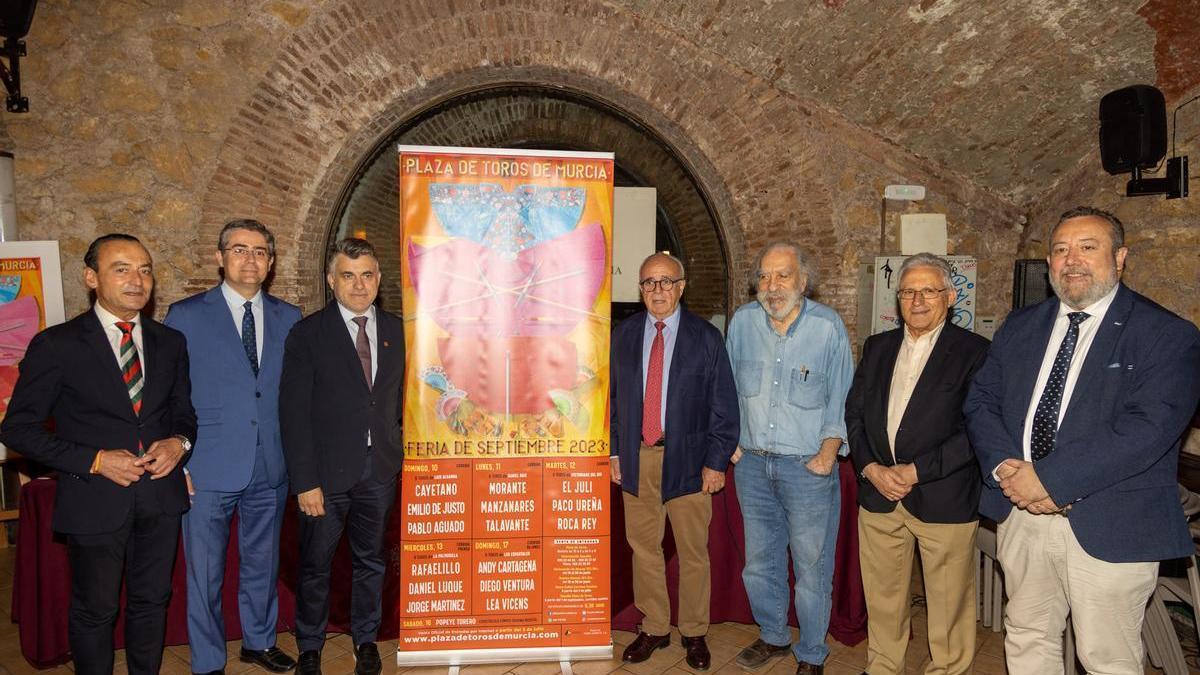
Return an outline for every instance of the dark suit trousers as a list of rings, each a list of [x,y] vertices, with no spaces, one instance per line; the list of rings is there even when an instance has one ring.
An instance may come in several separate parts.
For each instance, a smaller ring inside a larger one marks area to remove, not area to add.
[[[323,646],[329,610],[329,589],[332,562],[344,529],[348,526],[348,536],[352,559],[351,603],[350,611],[351,633],[355,645],[375,641],[382,616],[382,591],[386,562],[383,550],[384,535],[395,498],[396,482],[394,477],[382,484],[372,477],[372,459],[369,453],[360,480],[349,491],[324,495],[325,516],[311,517],[301,514],[299,524],[300,546],[300,568],[296,615],[296,637],[299,651],[320,650]]]
[[[68,631],[76,673],[109,675],[113,669],[113,629],[118,612],[123,575],[126,582],[125,635],[128,671],[131,675],[159,673],[162,657],[167,605],[171,594],[171,576],[178,543],[180,516],[162,514],[157,499],[148,491],[150,480],[148,475],[127,489],[134,491],[134,503],[126,520],[118,530],[110,533],[68,536],[68,553],[72,581]]]

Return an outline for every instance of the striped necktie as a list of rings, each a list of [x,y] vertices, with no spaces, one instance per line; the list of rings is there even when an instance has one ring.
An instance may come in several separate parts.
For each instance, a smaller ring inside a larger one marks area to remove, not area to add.
[[[135,414],[140,414],[143,389],[143,375],[137,348],[133,340],[132,333],[136,323],[119,321],[116,325],[122,333],[119,345],[119,362],[124,380]]]

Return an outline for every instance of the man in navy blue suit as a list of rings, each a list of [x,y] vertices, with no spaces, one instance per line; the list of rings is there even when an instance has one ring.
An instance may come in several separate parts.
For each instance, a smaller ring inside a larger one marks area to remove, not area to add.
[[[707,546],[712,494],[723,488],[728,461],[736,447],[739,430],[739,412],[729,359],[720,333],[714,326],[678,306],[686,283],[682,262],[661,252],[648,257],[639,268],[641,294],[647,310],[633,315],[614,328],[611,347],[611,477],[623,490],[627,539],[633,551],[634,603],[645,616],[638,637],[624,650],[623,661],[635,663],[647,660],[656,650],[670,645],[670,610],[662,545],[666,519],[670,520],[680,562],[679,627],[688,665],[702,671],[711,665],[705,638],[709,623],[710,571]]]
[[[998,556],[1006,576],[1005,650],[1009,673],[1062,672],[1062,637],[1068,612],[1075,632],[1078,657],[1089,672],[1143,673],[1143,650],[1140,632],[1145,604],[1155,588],[1159,561],[1194,553],[1175,485],[1180,441],[1200,397],[1200,335],[1195,326],[1119,283],[1128,256],[1122,223],[1111,213],[1082,206],[1062,215],[1050,236],[1049,279],[1058,297],[1012,313],[1002,326],[966,398],[967,430],[985,478],[980,512],[998,522]]]
[[[224,672],[226,655],[222,600],[226,553],[232,516],[237,512],[240,561],[238,602],[243,638],[240,658],[276,673],[293,669],[296,661],[276,647],[277,597],[280,534],[288,486],[278,422],[279,386],[285,337],[301,316],[299,309],[262,291],[275,258],[275,238],[268,229],[256,220],[235,220],[226,224],[220,233],[215,258],[225,275],[222,284],[171,305],[165,323],[186,335],[191,368],[192,398],[199,424],[196,451],[187,468],[192,507],[183,520],[188,592],[188,629],[192,672]]]

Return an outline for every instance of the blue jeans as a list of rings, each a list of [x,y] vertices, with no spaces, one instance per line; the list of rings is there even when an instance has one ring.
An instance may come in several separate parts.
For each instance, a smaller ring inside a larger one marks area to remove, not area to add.
[[[795,579],[794,601],[800,632],[799,640],[792,648],[797,661],[818,665],[824,663],[829,651],[825,641],[831,610],[833,563],[840,513],[840,486],[836,462],[830,476],[818,476],[805,467],[812,456],[767,455],[745,452],[735,467],[736,489],[743,517],[746,555],[743,581],[762,640],[773,645],[789,645],[787,572],[788,550],[790,546]]]

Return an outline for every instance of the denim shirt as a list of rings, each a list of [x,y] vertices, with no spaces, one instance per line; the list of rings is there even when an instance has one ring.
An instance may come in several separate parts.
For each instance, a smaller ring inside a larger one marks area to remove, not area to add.
[[[844,418],[845,400],[852,381],[853,365],[847,332],[839,315],[829,307],[805,298],[799,314],[783,336],[776,333],[769,316],[758,302],[747,303],[737,310],[728,328],[727,345],[736,383],[742,422],[740,436],[740,447],[773,453],[804,456],[816,454],[824,438],[844,439],[838,454],[848,454],[847,433]]]

